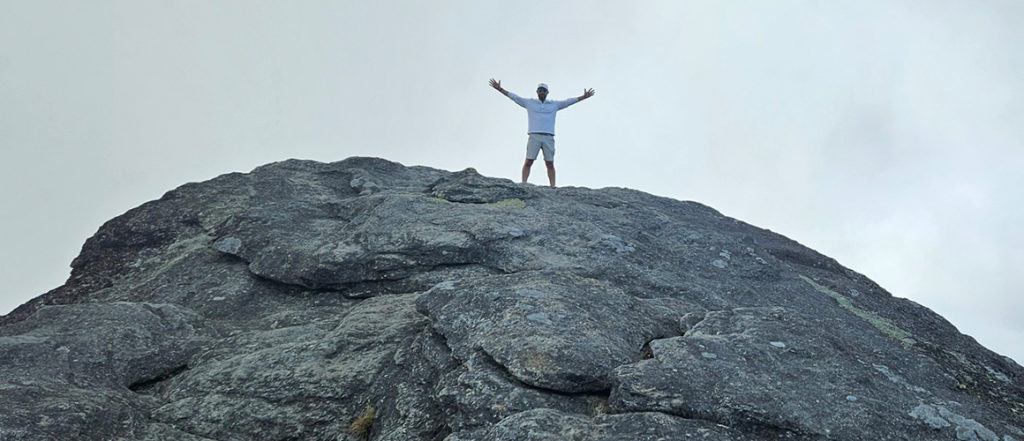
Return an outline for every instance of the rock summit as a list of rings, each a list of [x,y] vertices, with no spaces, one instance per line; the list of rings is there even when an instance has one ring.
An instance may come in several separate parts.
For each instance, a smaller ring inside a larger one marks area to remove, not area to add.
[[[0,440],[367,440],[382,441],[927,440],[1024,441],[1024,368],[986,349],[925,307],[893,296],[867,278],[783,236],[728,217],[708,207],[624,189],[546,188],[481,176],[472,169],[456,172],[403,165],[376,158],[352,158],[334,163],[290,160],[183,186],[106,223],[84,245],[67,283],[0,318]]]

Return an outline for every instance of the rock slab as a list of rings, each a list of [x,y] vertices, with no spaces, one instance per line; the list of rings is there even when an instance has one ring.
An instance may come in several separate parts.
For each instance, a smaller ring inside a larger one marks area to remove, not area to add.
[[[0,440],[386,440],[390,441],[579,440],[1024,440],[1024,368],[982,347],[927,308],[893,296],[863,276],[787,238],[728,217],[695,202],[676,201],[626,189],[546,188],[481,176],[472,169],[455,172],[403,165],[376,158],[352,158],[332,164],[290,160],[183,186],[106,223],[84,245],[67,282],[0,319]]]

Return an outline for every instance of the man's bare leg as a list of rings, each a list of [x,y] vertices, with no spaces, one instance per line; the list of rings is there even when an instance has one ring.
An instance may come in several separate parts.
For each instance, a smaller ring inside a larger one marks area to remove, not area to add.
[[[530,170],[534,161],[533,159],[526,159],[522,169],[522,182],[523,184],[527,183],[528,178],[530,173]]]
[[[551,188],[555,187],[555,170],[553,161],[544,161],[547,169],[547,174]]]

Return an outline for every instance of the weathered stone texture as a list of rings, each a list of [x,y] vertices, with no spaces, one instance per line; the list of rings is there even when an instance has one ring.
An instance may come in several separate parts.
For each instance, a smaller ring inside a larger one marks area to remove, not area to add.
[[[67,283],[0,319],[0,440],[319,440],[436,441],[551,440],[1024,440],[1024,368],[978,345],[930,310],[891,294],[837,262],[780,235],[729,218],[708,207],[623,189],[547,188],[484,177],[469,169],[455,173],[367,158],[353,158],[330,164],[291,160],[180,187],[103,225],[85,244]]]

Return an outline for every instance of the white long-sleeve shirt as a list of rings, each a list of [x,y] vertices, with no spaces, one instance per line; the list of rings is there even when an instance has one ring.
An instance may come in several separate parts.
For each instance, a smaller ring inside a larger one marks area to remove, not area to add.
[[[512,92],[508,92],[508,97],[514,102],[527,110],[528,116],[528,133],[540,133],[554,135],[555,122],[556,112],[578,102],[580,100],[576,97],[560,101],[546,100],[542,102],[538,99],[520,97]]]

